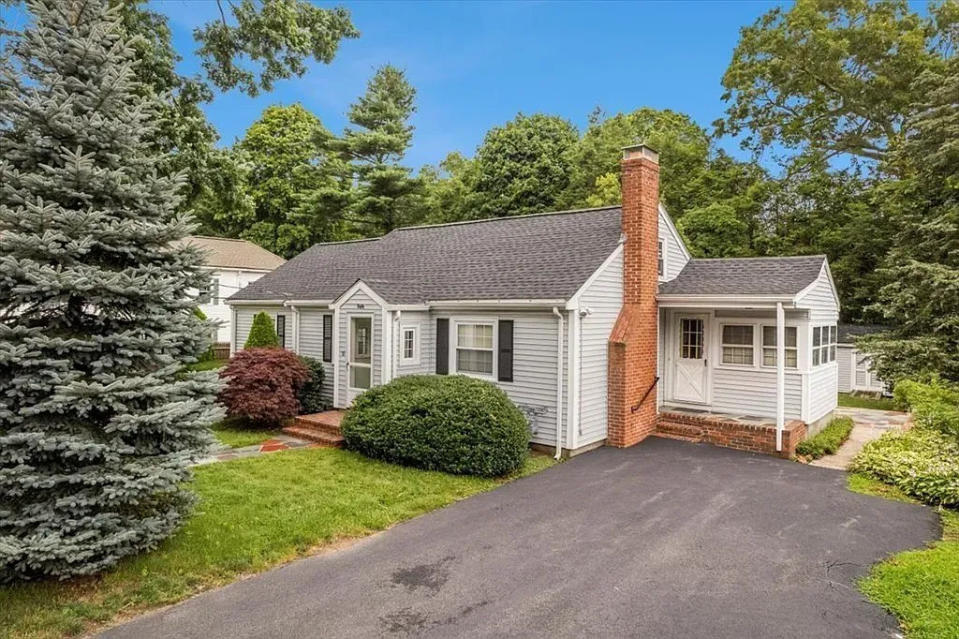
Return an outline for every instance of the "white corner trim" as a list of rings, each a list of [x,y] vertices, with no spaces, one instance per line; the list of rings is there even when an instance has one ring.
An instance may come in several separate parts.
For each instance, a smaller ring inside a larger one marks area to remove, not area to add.
[[[621,237],[620,241],[615,249],[579,288],[565,304],[565,309],[570,310],[577,309],[579,305],[579,300],[582,295],[596,280],[604,271],[618,256],[622,255],[624,248],[624,238]]]
[[[330,308],[338,309],[352,297],[356,292],[361,291],[367,295],[384,310],[389,306],[386,301],[367,284],[362,280],[358,280],[330,304]]]

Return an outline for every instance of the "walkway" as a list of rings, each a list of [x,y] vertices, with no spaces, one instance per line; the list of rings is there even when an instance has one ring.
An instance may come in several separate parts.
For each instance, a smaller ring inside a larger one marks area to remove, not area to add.
[[[312,442],[286,435],[278,435],[259,444],[240,448],[224,448],[213,451],[210,456],[199,461],[196,465],[201,465],[256,456],[262,454],[294,449],[318,446]]]
[[[905,430],[910,417],[907,413],[872,409],[839,407],[833,413],[837,417],[847,416],[852,418],[855,424],[852,432],[849,438],[834,455],[829,455],[810,462],[810,465],[841,470],[846,470],[865,444],[892,430]]]

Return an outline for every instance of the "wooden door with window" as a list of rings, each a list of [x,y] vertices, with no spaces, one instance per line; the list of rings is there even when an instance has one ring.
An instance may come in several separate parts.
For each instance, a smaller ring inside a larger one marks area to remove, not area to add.
[[[675,346],[676,350],[675,364],[673,373],[672,400],[687,403],[704,404],[708,402],[709,367],[707,345],[707,332],[708,315],[682,315],[677,317]]]

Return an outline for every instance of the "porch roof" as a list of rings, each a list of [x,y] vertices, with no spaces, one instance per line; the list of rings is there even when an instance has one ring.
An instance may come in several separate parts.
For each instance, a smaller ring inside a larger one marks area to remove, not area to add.
[[[679,298],[696,298],[735,301],[780,301],[791,300],[816,281],[822,270],[826,257],[822,255],[790,257],[698,259],[691,259],[676,278],[659,286],[659,297],[661,301]]]

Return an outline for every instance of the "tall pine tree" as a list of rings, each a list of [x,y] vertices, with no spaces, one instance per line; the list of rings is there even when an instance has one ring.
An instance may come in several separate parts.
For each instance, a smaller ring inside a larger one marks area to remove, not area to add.
[[[109,0],[30,0],[32,23],[12,39],[0,73],[0,460],[0,582],[54,575],[62,578],[95,573],[136,552],[153,547],[179,526],[193,501],[182,485],[189,476],[189,462],[210,444],[209,424],[221,415],[214,400],[219,384],[214,374],[181,372],[208,344],[209,327],[190,311],[196,303],[184,291],[206,288],[201,255],[194,249],[172,247],[195,227],[189,217],[175,212],[182,181],[157,172],[165,159],[148,144],[161,103],[137,85],[134,70],[135,53]]]
[[[413,128],[408,121],[415,110],[414,101],[415,91],[406,78],[404,72],[390,65],[379,68],[368,84],[366,94],[351,106],[348,116],[354,127],[348,127],[340,144],[350,162],[356,189],[348,220],[359,235],[366,236],[380,235],[399,227],[419,222],[425,214],[425,205],[421,198],[422,184],[400,162],[411,144]]]

